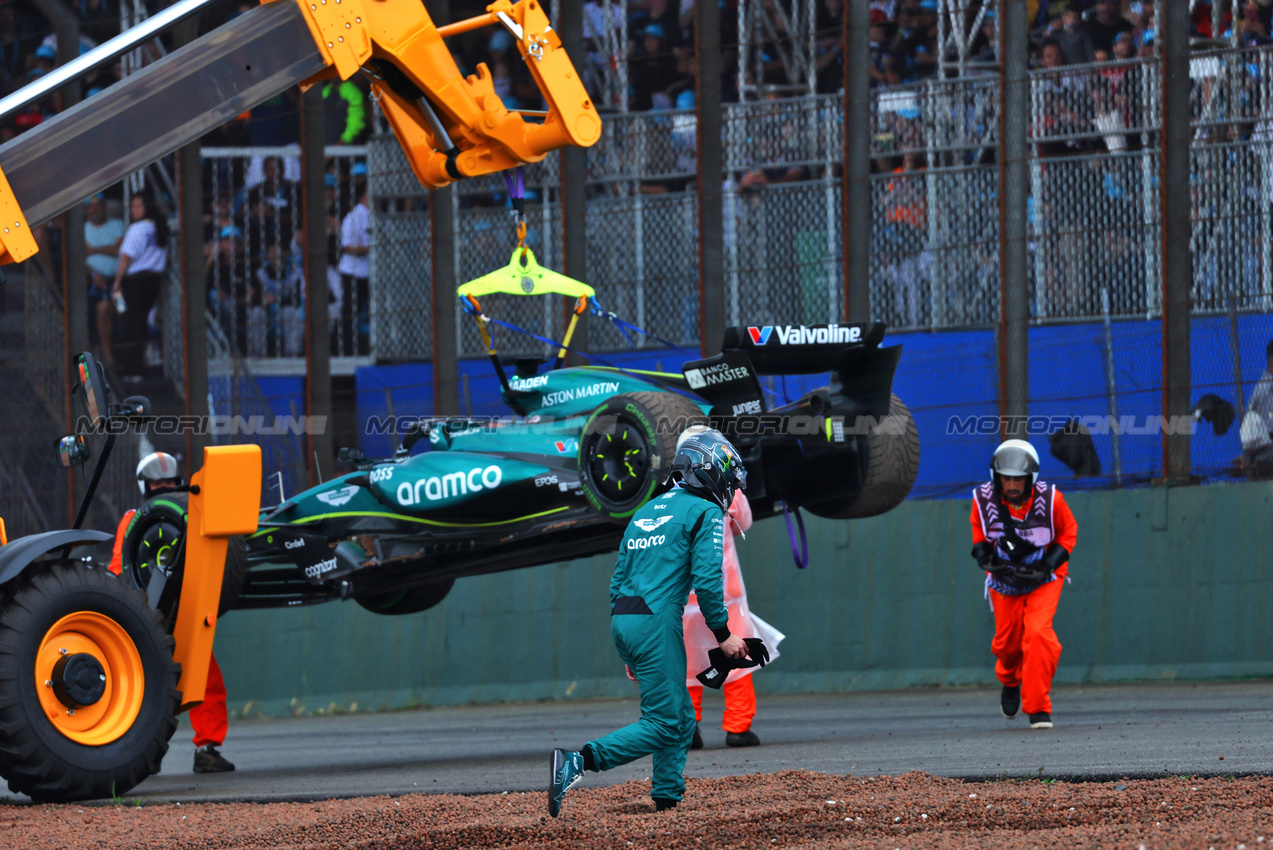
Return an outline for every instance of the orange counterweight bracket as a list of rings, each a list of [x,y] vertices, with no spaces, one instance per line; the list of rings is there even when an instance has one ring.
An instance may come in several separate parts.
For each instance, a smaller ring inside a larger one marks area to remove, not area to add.
[[[257,530],[261,476],[261,450],[257,444],[205,447],[203,467],[192,476],[184,550],[184,567],[177,614],[173,630],[175,643],[174,660],[182,667],[178,686],[182,694],[182,711],[203,702],[215,633],[228,540],[231,535],[250,534]]]

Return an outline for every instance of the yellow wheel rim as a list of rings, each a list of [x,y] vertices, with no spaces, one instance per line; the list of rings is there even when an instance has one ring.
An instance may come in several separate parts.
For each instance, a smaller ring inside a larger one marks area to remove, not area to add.
[[[60,734],[78,743],[97,746],[107,744],[121,737],[135,722],[140,711],[144,692],[143,664],[137,648],[123,627],[107,616],[92,611],[78,611],[61,618],[45,634],[36,655],[35,682],[40,704],[45,715]],[[105,677],[105,689],[100,699],[92,705],[70,708],[59,700],[51,684],[55,668],[60,658],[78,653],[89,653],[101,664]]]

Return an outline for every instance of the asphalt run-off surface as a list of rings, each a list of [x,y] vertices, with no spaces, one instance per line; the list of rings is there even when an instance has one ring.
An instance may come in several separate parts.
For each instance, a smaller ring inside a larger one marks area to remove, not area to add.
[[[997,689],[924,689],[905,692],[758,696],[759,713],[753,727],[764,743],[759,748],[727,749],[720,727],[721,697],[709,691],[702,727],[707,748],[689,753],[687,776],[714,777],[794,769],[861,776],[922,771],[936,775],[982,779],[1036,777],[1081,779],[1273,773],[1273,681],[1242,682],[1063,687],[1053,693],[1055,729],[1031,731],[1022,715],[1010,721],[1000,715]],[[189,726],[183,721],[159,774],[145,781],[128,795],[152,801],[275,801],[408,793],[483,793],[540,789],[546,786],[549,754],[554,747],[573,748],[636,719],[639,705],[634,699],[478,706],[384,713],[234,721],[222,752],[238,765],[234,774],[193,775]],[[649,778],[649,758],[584,780],[593,785]]]

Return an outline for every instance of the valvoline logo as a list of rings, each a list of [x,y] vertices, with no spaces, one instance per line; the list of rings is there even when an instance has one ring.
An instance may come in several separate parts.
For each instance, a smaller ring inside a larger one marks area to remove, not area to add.
[[[754,345],[765,345],[768,341],[773,330],[772,326],[757,327],[749,326],[747,330]]]

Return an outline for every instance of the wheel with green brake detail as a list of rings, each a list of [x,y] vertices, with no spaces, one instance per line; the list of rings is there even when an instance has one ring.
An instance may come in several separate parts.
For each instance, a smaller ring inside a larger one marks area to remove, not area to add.
[[[651,391],[622,394],[607,400],[591,414],[581,434],[578,461],[582,487],[589,502],[599,513],[622,525],[652,496],[665,475],[674,457],[677,437],[689,426],[706,420],[701,408],[690,399],[674,393]]]
[[[182,542],[186,531],[188,493],[177,493],[161,493],[147,500],[134,514],[127,528],[121,550],[121,564],[124,574],[135,587],[145,592],[155,569],[169,576],[180,566],[178,559],[183,556]],[[218,615],[226,614],[242,589],[247,570],[246,542],[242,536],[229,537]]]

